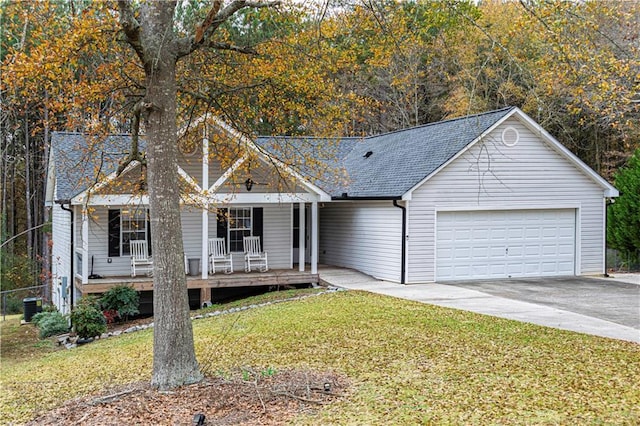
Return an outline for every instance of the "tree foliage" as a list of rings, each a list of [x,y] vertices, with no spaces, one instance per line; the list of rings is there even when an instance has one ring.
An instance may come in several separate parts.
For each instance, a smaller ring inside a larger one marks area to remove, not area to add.
[[[629,159],[626,165],[618,170],[615,176],[615,185],[620,192],[620,197],[616,199],[614,204],[609,206],[608,211],[608,241],[610,246],[622,252],[625,257],[638,260],[637,257],[640,253],[640,148]]]

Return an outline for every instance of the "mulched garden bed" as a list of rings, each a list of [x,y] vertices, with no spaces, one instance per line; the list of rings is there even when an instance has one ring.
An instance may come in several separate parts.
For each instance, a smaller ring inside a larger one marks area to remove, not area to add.
[[[175,425],[193,425],[196,414],[205,414],[205,425],[274,425],[281,424],[302,413],[312,414],[322,407],[342,398],[348,385],[347,378],[335,374],[309,371],[291,371],[255,370],[244,368],[228,377],[214,377],[197,384],[182,387],[169,392],[160,392],[151,388],[148,383],[136,383],[109,390],[101,394],[75,399],[32,420],[28,425],[112,425],[135,424]]]

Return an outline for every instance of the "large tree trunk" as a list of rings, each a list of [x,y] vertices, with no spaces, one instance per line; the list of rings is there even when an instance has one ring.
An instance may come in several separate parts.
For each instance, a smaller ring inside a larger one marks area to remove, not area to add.
[[[152,385],[162,389],[167,389],[201,380],[202,376],[195,355],[192,327],[189,315],[188,297],[183,258],[183,247],[180,214],[180,200],[177,167],[176,85],[175,79],[176,58],[166,43],[172,33],[173,7],[162,2],[148,2],[142,8],[143,22],[148,23],[143,28],[143,39],[148,43],[145,47],[145,69],[146,77],[145,116],[148,164],[147,174],[150,202],[152,245],[154,260],[154,351]]]

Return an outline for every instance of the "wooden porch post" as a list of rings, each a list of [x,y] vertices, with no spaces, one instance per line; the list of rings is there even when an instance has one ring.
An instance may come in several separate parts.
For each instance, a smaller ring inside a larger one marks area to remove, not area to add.
[[[82,208],[82,223],[81,227],[82,239],[82,284],[88,284],[89,269],[89,244],[88,240],[89,236],[89,223],[88,214],[86,208]]]
[[[208,210],[209,206],[208,195],[205,199],[202,214],[202,227],[201,274],[201,279],[208,279],[208,236],[209,232],[208,227]],[[202,188],[208,191],[209,185],[209,162],[208,158],[209,148],[209,141],[206,132],[207,127],[205,122],[202,146]],[[206,301],[210,301],[210,290],[209,293],[209,297]]]
[[[298,257],[299,261],[299,271],[303,272],[305,269],[305,255],[306,249],[305,245],[306,241],[305,235],[306,231],[305,226],[305,203],[302,202],[298,204],[299,208],[299,253]]]
[[[311,237],[311,274],[317,274],[318,270],[318,225],[319,221],[318,212],[318,202],[313,200],[311,211],[311,224],[312,228]]]

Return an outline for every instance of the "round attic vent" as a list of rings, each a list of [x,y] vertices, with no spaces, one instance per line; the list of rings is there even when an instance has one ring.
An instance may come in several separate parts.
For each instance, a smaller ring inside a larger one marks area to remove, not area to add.
[[[183,155],[188,156],[192,155],[196,153],[197,147],[195,142],[186,138],[181,138],[178,142],[178,147],[180,151]]]
[[[502,140],[503,144],[510,147],[514,146],[518,143],[519,139],[519,133],[515,128],[511,127],[506,127],[502,132]]]

